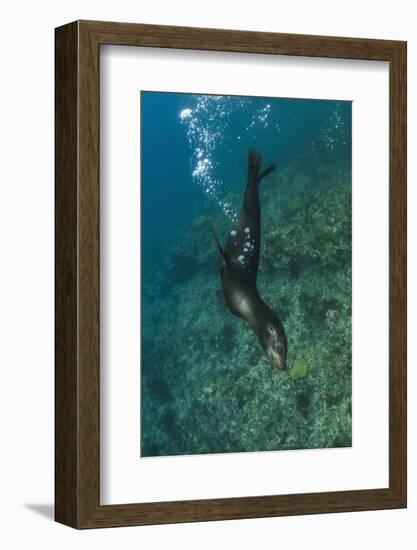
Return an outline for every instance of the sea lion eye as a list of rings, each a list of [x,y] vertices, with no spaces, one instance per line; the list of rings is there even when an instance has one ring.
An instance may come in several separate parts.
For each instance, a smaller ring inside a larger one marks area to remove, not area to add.
[[[272,325],[268,325],[268,329],[269,333],[273,335],[275,332],[275,330],[273,326]]]

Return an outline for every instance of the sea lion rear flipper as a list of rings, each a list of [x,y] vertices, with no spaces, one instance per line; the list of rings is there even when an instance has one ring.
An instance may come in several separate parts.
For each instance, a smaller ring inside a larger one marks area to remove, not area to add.
[[[214,227],[212,224],[212,232],[216,248],[217,254],[223,267],[226,266],[227,262],[227,258],[225,253],[220,244],[214,229]]]
[[[272,164],[264,170],[259,174],[259,181],[264,178],[264,177],[268,175],[275,170],[275,166],[276,165]]]
[[[255,150],[251,149],[248,154],[248,181],[254,183],[259,183],[264,177],[268,175],[275,170],[275,165],[271,165],[261,172],[261,166],[262,160],[259,154]]]

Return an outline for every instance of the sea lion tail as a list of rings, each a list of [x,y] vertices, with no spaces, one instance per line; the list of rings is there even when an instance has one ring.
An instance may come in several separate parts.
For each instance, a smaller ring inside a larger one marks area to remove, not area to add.
[[[251,149],[248,156],[248,169],[249,181],[253,182],[258,184],[264,177],[268,175],[275,170],[275,165],[273,164],[268,167],[264,170],[262,172],[260,171],[262,162],[261,157],[255,150]]]

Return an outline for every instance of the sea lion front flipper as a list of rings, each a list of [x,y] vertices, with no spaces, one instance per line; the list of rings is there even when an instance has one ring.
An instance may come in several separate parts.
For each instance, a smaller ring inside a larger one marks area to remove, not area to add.
[[[212,232],[216,248],[217,254],[221,263],[221,264],[224,268],[227,264],[227,258],[225,253],[220,244],[213,226],[212,224]]]
[[[216,294],[220,301],[225,305],[226,305],[226,302],[224,294],[222,289],[217,289],[216,292]]]

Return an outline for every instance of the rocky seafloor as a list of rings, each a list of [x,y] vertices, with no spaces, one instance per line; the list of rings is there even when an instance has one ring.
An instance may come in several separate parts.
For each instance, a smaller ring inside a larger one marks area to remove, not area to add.
[[[288,340],[288,364],[292,369],[280,372],[268,362],[254,333],[244,321],[233,316],[215,294],[220,287],[219,268],[210,230],[212,220],[223,243],[232,227],[217,209],[207,207],[196,212],[191,227],[174,237],[164,255],[147,253],[142,281],[141,456],[175,455],[339,447],[351,446],[351,173],[342,167],[307,169],[289,167],[284,172],[271,176],[261,184],[262,246],[257,288],[263,298],[276,312],[284,324]],[[239,208],[242,195],[230,195],[230,199]]]

